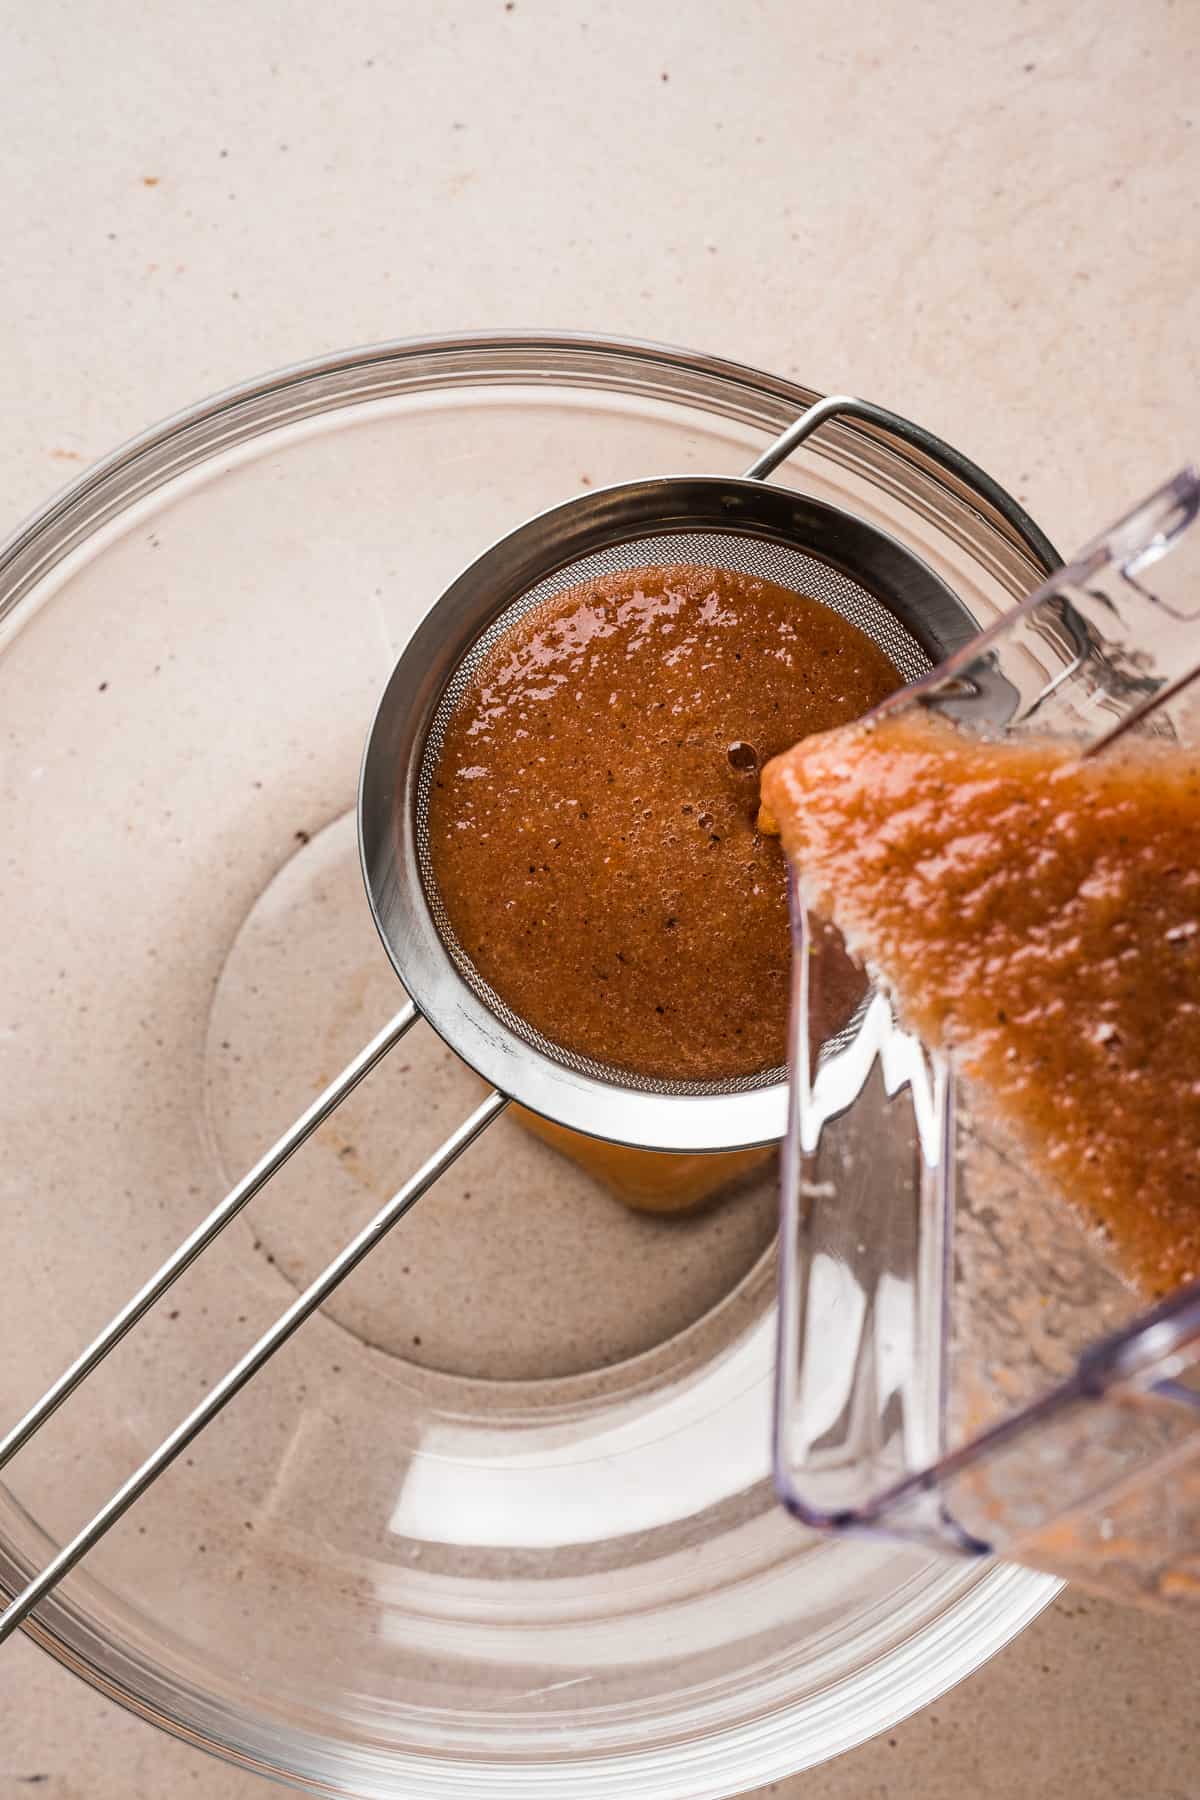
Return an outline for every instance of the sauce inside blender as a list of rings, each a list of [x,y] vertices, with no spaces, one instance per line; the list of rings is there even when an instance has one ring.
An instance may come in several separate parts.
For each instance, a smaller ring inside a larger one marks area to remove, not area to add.
[[[824,604],[748,575],[690,564],[638,569],[586,582],[533,609],[504,634],[476,670],[449,725],[430,804],[430,842],[435,876],[459,941],[496,994],[558,1046],[643,1076],[694,1081],[753,1075],[785,1061],[790,952],[785,863],[778,841],[758,830],[759,767],[800,738],[856,717],[901,684],[896,668],[867,635]],[[816,1023],[822,1037],[845,1021],[863,989],[861,975],[832,940],[822,986],[830,1016]]]
[[[947,1048],[1035,1167],[1087,1213],[1109,1238],[1126,1276],[1156,1295],[1200,1275],[1200,759],[1172,744],[1130,740],[1091,760],[1051,739],[979,740],[916,708],[799,744],[764,771],[763,792],[809,904],[889,986],[903,1019],[931,1046]]]

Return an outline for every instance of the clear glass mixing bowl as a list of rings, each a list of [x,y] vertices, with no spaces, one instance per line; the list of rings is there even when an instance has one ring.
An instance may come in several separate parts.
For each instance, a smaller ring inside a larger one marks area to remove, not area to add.
[[[775,1196],[768,1176],[708,1213],[673,1221],[628,1212],[507,1118],[482,1141],[44,1607],[34,1633],[55,1656],[150,1720],[234,1760],[321,1792],[360,1795],[723,1796],[841,1752],[934,1698],[1021,1630],[1058,1584],[1015,1568],[949,1566],[916,1549],[808,1537],[776,1507],[768,1478]],[[812,394],[742,367],[659,348],[574,337],[492,336],[397,344],[284,371],[200,406],[127,446],[56,498],[0,552],[0,1264],[8,1275],[0,1339],[0,1409],[16,1417],[298,1109],[395,1010],[399,996],[361,895],[352,824],[359,754],[378,691],[414,624],[454,573],[513,523],[587,485],[671,471],[738,472]],[[10,1468],[0,1499],[0,1580],[13,1587],[82,1521],[471,1104],[474,1079],[420,1026]],[[864,513],[924,554],[982,619],[1031,585],[1038,572],[1002,520],[921,457],[860,428],[833,425],[774,477]]]

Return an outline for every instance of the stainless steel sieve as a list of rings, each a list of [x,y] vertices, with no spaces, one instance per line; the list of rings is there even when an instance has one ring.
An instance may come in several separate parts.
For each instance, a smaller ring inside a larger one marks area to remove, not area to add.
[[[368,900],[383,942],[410,999],[150,1278],[0,1443],[1,1469],[420,1017],[494,1089],[107,1502],[0,1614],[0,1641],[7,1637],[342,1281],[512,1099],[570,1130],[647,1149],[697,1153],[743,1148],[782,1139],[787,1124],[787,1071],[781,1067],[726,1082],[676,1082],[646,1078],[578,1056],[530,1027],[489,987],[455,936],[444,908],[429,854],[427,804],[447,725],[473,671],[495,642],[529,609],[598,574],[688,561],[763,577],[831,607],[871,636],[910,682],[966,644],[977,627],[961,601],[912,551],[855,515],[766,482],[765,477],[827,419],[846,414],[900,438],[930,457],[1001,517],[1048,570],[1058,556],[1015,502],[967,459],[909,422],[869,403],[839,395],[820,401],[793,423],[740,478],[689,476],[635,481],[574,498],[516,528],[468,567],[433,606],[391,673],[367,739],[358,804],[360,847]]]

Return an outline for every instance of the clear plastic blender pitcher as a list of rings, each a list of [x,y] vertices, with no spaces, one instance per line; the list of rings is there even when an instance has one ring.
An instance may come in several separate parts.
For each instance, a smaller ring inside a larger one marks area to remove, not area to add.
[[[807,1012],[822,961],[806,954],[817,925],[795,899],[791,1117],[784,1155],[780,1309],[774,1452],[777,1486],[788,1509],[811,1526],[834,1533],[871,1532],[922,1542],[963,1558],[1000,1554],[1147,1605],[1200,1603],[1200,1281],[1151,1309],[1116,1273],[1098,1236],[973,1115],[970,1093],[952,1068],[900,1028],[883,993],[870,990],[849,1026],[817,1052],[810,1052]],[[906,703],[939,709],[967,730],[1057,732],[1095,747],[1132,728],[1200,745],[1200,579],[1200,478],[1187,469],[1082,552],[1022,605],[907,693]]]

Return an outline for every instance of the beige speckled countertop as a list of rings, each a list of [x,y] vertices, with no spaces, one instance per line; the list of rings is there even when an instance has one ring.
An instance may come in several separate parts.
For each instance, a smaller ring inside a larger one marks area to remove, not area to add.
[[[3,201],[0,519],[13,521],[72,473],[148,422],[238,378],[339,345],[481,325],[574,326],[690,344],[884,402],[953,440],[1006,483],[1065,548],[1187,456],[1200,454],[1195,313],[1200,161],[1200,8],[1191,0],[1136,0],[1068,9],[1045,0],[875,0],[842,9],[800,0],[667,6],[662,0],[459,0],[391,7],[360,0],[327,11],[216,0],[201,10],[45,0],[7,13]],[[891,1795],[1174,1800],[1200,1794],[1196,1633],[1069,1594],[985,1671],[889,1737],[771,1791],[812,1800]],[[150,1732],[20,1642],[0,1666],[0,1794],[134,1800],[183,1791],[205,1800],[250,1800],[264,1785]]]

